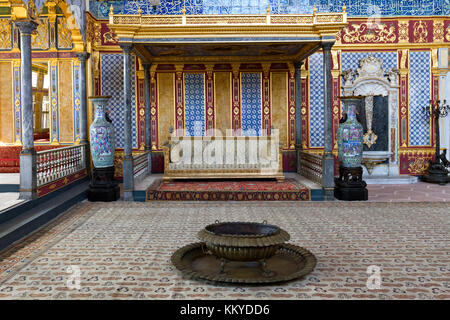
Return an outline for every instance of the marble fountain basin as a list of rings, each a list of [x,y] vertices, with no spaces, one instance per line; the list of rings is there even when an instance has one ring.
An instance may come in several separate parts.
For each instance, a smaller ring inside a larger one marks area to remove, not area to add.
[[[373,170],[377,165],[382,163],[388,159],[392,154],[392,152],[384,151],[364,151],[363,154],[361,163],[365,166],[369,174],[372,174]]]

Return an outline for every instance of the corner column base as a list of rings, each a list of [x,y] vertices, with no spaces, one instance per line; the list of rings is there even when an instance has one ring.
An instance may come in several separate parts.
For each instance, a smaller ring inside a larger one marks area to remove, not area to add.
[[[19,199],[28,200],[37,199],[37,159],[36,152],[34,148],[29,149],[23,149],[20,154],[20,180]]]
[[[133,195],[134,185],[133,161],[133,159],[132,155],[125,155],[123,161],[123,187],[124,193],[123,191],[125,201],[133,201],[134,199]]]
[[[331,188],[323,188],[324,194],[324,200],[327,201],[334,201],[335,199],[334,189],[333,188],[329,189]]]

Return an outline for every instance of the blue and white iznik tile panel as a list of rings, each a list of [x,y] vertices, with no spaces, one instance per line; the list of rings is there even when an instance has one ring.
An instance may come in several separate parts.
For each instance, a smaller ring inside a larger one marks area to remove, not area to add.
[[[393,68],[397,68],[397,51],[380,52],[376,51],[370,52],[347,52],[343,51],[341,55],[341,70],[344,71],[348,69],[356,70],[359,66],[359,61],[367,57],[372,54],[376,58],[382,59],[383,62],[382,67],[385,71],[391,70]]]
[[[315,53],[309,57],[309,75],[310,97],[310,147],[323,147],[324,137],[324,94],[323,71],[323,57],[322,53]]]
[[[195,74],[187,73],[184,75],[185,97],[185,123],[186,135],[193,136],[204,136],[205,120],[205,85],[204,74]]]
[[[261,106],[262,102],[261,73],[252,73],[241,73],[241,88],[242,92],[241,96],[242,110],[242,127],[243,135],[250,136],[260,135],[261,127]]]
[[[137,13],[139,6],[144,14],[180,14],[184,5],[188,14],[264,14],[269,3],[272,13],[276,14],[291,13],[312,13],[314,5],[316,6],[319,12],[341,12],[344,1],[338,0],[162,0],[160,5],[154,10],[147,0],[89,1],[89,11],[99,18],[108,18],[110,4],[114,5],[114,13]],[[349,16],[370,16],[374,15],[389,16],[401,16],[450,15],[450,0],[349,0],[345,2]]]
[[[124,119],[123,76],[124,67],[123,66],[123,54],[101,54],[101,87],[102,95],[110,95],[111,97],[106,108],[110,111],[110,117],[115,128],[116,142],[116,148],[124,148]],[[131,58],[131,100],[132,122],[132,147],[137,149],[136,128],[136,97],[135,74],[135,60],[133,56]]]
[[[430,51],[411,51],[410,54],[409,90],[409,98],[410,126],[410,146],[422,146],[430,144],[430,119],[423,113],[422,108],[429,105],[430,95],[431,76],[430,73]]]

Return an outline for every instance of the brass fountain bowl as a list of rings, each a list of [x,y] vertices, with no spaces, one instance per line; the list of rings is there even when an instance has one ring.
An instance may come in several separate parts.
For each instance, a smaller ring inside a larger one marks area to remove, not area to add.
[[[207,226],[198,233],[198,238],[205,243],[207,248],[214,255],[222,259],[234,261],[255,261],[267,259],[273,256],[283,243],[290,239],[290,235],[285,231],[277,226],[264,223],[244,222],[219,222]]]

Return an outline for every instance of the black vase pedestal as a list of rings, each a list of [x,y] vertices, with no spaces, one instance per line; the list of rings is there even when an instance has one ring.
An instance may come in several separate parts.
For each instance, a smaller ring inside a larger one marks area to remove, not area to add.
[[[120,197],[120,188],[117,182],[114,178],[115,166],[103,168],[94,168],[91,182],[89,186],[88,195],[88,200],[94,202],[99,201],[106,202],[117,201]]]
[[[366,187],[367,186],[366,182],[362,178],[362,174],[363,172],[362,167],[350,168],[339,166],[339,178],[335,179],[334,197],[340,200],[351,201],[364,201],[368,200],[368,191]]]

